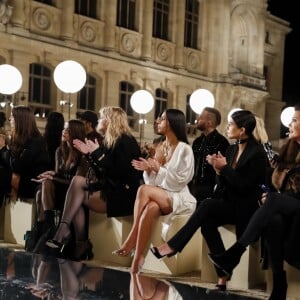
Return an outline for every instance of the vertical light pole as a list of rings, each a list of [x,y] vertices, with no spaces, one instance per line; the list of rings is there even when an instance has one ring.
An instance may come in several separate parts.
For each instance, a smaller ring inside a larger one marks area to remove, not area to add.
[[[71,102],[71,93],[75,93],[82,89],[85,84],[86,80],[86,72],[82,65],[75,61],[71,60],[66,60],[57,65],[54,71],[54,81],[57,87],[62,91],[68,95],[68,102],[63,104],[68,106],[68,118],[70,121],[72,103]]]
[[[146,120],[145,119],[145,114],[146,114],[152,110],[154,103],[154,99],[152,95],[149,91],[145,90],[139,90],[135,92],[131,96],[130,100],[130,104],[132,108],[135,112],[139,114],[139,121],[140,141],[140,146],[142,146],[142,144],[144,137],[144,128]]]

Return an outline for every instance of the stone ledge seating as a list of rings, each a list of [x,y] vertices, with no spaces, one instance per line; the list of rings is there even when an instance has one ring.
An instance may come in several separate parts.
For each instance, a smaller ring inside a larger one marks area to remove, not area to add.
[[[149,250],[146,254],[146,260],[143,269],[147,271],[163,273],[172,276],[193,271],[201,271],[201,281],[216,283],[216,275],[213,267],[207,256],[208,252],[206,244],[201,235],[200,231],[198,231],[182,252],[170,258],[167,258],[161,261],[157,260]],[[90,221],[89,234],[94,247],[94,259],[110,263],[129,267],[131,262],[131,257],[124,258],[112,255],[111,252],[120,247],[123,242],[126,238],[132,226],[132,217],[111,218],[107,218],[106,215],[90,212]],[[0,209],[0,237],[4,242],[21,245],[25,245],[24,236],[26,230],[31,230],[35,215],[35,204],[34,199],[30,199],[22,200],[18,199],[3,205]],[[268,292],[270,292],[272,285],[272,275],[270,270],[265,272],[260,269],[259,262],[260,251],[258,243],[249,247],[242,257],[241,262],[234,272],[231,280],[229,283],[229,288],[240,289],[250,289],[254,287],[258,284],[265,283]],[[300,289],[300,271],[286,264],[287,277],[288,281],[288,297],[299,299]],[[161,235],[164,217],[160,217],[156,223],[152,234],[150,246],[154,245],[156,246],[164,242]],[[167,232],[166,239],[168,239],[184,225],[188,217],[185,215],[175,217]],[[226,248],[233,244],[235,240],[234,226],[225,226],[220,229]]]

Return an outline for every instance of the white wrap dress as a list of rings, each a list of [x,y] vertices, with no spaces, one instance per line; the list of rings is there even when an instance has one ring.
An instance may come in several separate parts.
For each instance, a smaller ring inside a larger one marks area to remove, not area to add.
[[[157,173],[152,171],[149,175],[145,172],[143,173],[144,181],[147,184],[160,187],[166,191],[172,203],[173,211],[165,217],[163,231],[167,231],[168,226],[175,215],[183,215],[192,214],[196,207],[196,198],[189,192],[188,183],[192,180],[194,172],[194,155],[191,146],[183,142],[179,142],[175,149],[171,158],[165,165],[162,165]],[[162,232],[163,238],[167,232]]]

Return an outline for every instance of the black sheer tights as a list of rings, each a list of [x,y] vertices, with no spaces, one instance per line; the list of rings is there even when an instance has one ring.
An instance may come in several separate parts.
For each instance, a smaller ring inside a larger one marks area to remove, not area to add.
[[[85,226],[86,222],[86,217],[85,210],[82,204],[87,200],[88,194],[84,189],[86,182],[85,178],[81,176],[75,176],[72,181],[68,190],[66,197],[65,204],[61,219],[61,222],[55,235],[54,238],[56,241],[61,242],[70,234],[70,226],[72,222],[76,236],[76,240],[86,240],[87,238]]]

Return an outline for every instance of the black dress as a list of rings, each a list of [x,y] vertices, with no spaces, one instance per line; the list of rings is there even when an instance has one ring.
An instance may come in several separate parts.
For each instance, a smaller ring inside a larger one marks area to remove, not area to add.
[[[19,155],[15,156],[11,154],[10,165],[11,163],[11,171],[16,174],[20,175],[20,181],[18,191],[18,197],[25,198],[34,198],[35,196],[36,190],[39,184],[30,179],[35,178],[40,174],[50,169],[50,159],[43,136],[31,137],[25,144],[23,151]]]
[[[140,177],[139,172],[132,167],[131,160],[140,158],[140,148],[136,140],[133,136],[123,134],[116,142],[115,146],[112,148],[108,148],[102,146],[92,153],[88,158],[94,170],[99,181],[99,187],[107,203],[107,216],[112,217],[132,215],[137,191],[140,184]]]

